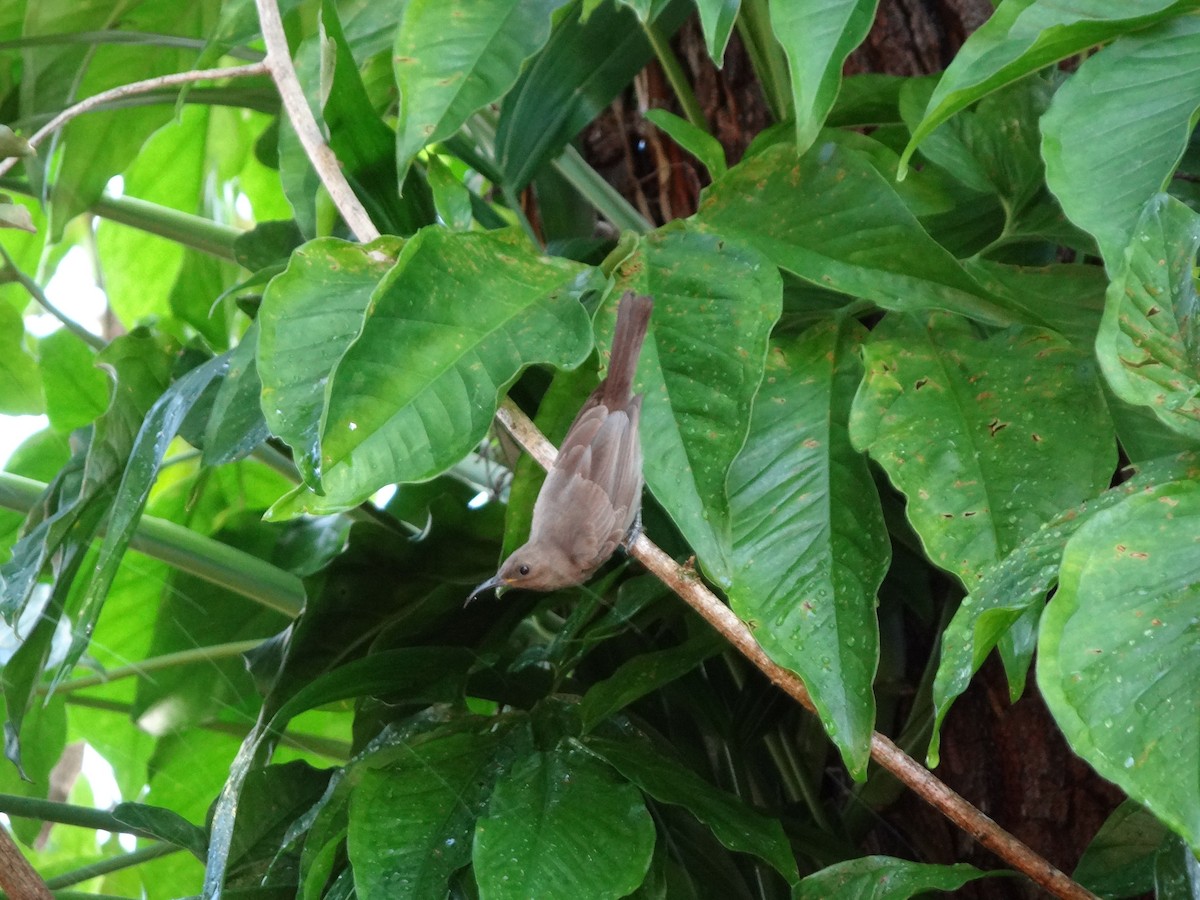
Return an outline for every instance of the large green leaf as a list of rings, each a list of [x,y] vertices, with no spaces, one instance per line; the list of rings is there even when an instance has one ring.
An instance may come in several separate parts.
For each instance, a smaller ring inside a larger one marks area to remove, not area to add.
[[[372,296],[358,335],[336,362],[328,383],[320,439],[320,481],[324,496],[301,490],[273,509],[275,515],[337,511],[357,504],[386,483],[428,480],[464,457],[485,436],[500,394],[526,366],[540,362],[571,368],[585,359],[592,342],[586,314],[577,299],[589,283],[590,272],[575,263],[535,255],[504,233],[452,233],[429,227],[409,241]],[[304,357],[277,357],[276,380],[300,385],[310,370]],[[307,320],[292,320],[314,345],[323,339]],[[348,311],[343,320],[349,326],[354,315]],[[293,308],[281,297],[289,315]],[[344,341],[345,331],[332,336]]]
[[[1187,146],[1200,104],[1200,71],[1191,63],[1200,51],[1200,16],[1186,15],[1118,41],[1087,59],[1056,95],[1042,123],[1046,179],[1070,219],[1095,237],[1109,272],[1116,271],[1146,202],[1166,185]]]
[[[1103,373],[1117,395],[1128,402],[1148,407],[1170,428],[1193,439],[1200,439],[1200,298],[1197,294],[1194,272],[1200,241],[1200,217],[1181,202],[1166,195],[1158,195],[1146,208],[1121,265],[1109,289],[1096,347]]]
[[[952,703],[964,692],[990,652],[1020,619],[1039,609],[1057,579],[1065,542],[1091,517],[1122,502],[1123,498],[1172,480],[1200,477],[1200,460],[1193,453],[1154,461],[1141,467],[1134,477],[1077,507],[1063,512],[1030,536],[1002,560],[988,567],[970,595],[964,599],[944,632],[938,668],[933,685],[933,701],[936,717],[928,755],[930,767],[938,764],[940,728]],[[1014,702],[1020,694],[1025,672],[1009,671],[1010,693]]]
[[[113,312],[127,328],[152,318],[165,318],[171,314],[170,300],[173,286],[182,267],[185,256],[197,252],[149,231],[101,219],[97,225],[96,236],[97,249],[104,264],[104,290]],[[191,214],[202,212],[202,194],[205,184],[209,116],[205,107],[186,106],[179,120],[166,125],[152,135],[129,166],[124,176],[124,189],[128,196]],[[210,308],[217,295],[213,293],[207,300],[206,307]]]
[[[0,415],[30,415],[43,413],[46,407],[39,376],[38,365],[24,347],[25,329],[23,319],[17,310],[7,304],[0,304]]]
[[[448,733],[411,743],[409,753],[397,756],[386,768],[365,768],[351,794],[349,809],[348,853],[354,872],[356,893],[359,898],[428,897],[445,895],[449,876],[471,860],[471,838],[476,818],[483,813],[495,773],[494,764],[499,738],[493,733]]]
[[[1085,887],[1103,896],[1124,897],[1143,895],[1153,890],[1156,857],[1172,835],[1156,818],[1137,802],[1126,799],[1109,817],[1088,846],[1072,874],[1073,879]]]
[[[652,48],[634,13],[616,3],[604,3],[581,21],[582,0],[573,0],[562,14],[542,51],[533,59],[503,102],[495,140],[496,161],[503,173],[505,187],[516,192],[524,188],[546,161],[558,155],[571,139],[609,105],[653,56]],[[681,0],[656,0],[652,13],[654,25],[663,35],[671,35],[690,11],[690,4]]]
[[[751,247],[679,224],[640,239],[615,272],[617,287],[652,295],[656,300],[637,387],[647,391],[641,429],[647,484],[692,546],[706,573],[723,586],[729,585],[731,540],[728,489],[729,468],[744,442],[750,422],[750,406],[761,380],[769,332],[780,314],[782,287],[777,270]],[[609,303],[597,321],[600,346],[608,346],[617,304]]]
[[[802,675],[830,737],[837,743],[852,774],[861,779],[868,761],[875,714],[872,686],[880,648],[875,612],[876,592],[889,565],[890,549],[878,497],[865,458],[851,446],[846,424],[862,372],[857,352],[865,333],[858,327],[827,321],[808,330],[799,339],[776,342],[769,357],[763,385],[757,397],[746,446],[735,462],[730,477],[734,543],[734,579],[728,592],[732,607],[754,632],[757,640],[775,661]]]
[[[412,0],[404,8],[396,34],[393,61],[400,102],[396,133],[397,170],[403,176],[415,155],[426,145],[450,137],[478,109],[501,98],[516,81],[524,62],[544,45],[550,33],[551,15],[566,0],[450,0]]]
[[[1171,18],[1197,6],[1196,0],[1127,0],[1118,4],[1105,0],[1081,0],[1072,3],[1061,0],[1003,0],[990,19],[971,35],[952,61],[929,102],[924,119],[914,131],[903,157],[906,163],[918,143],[952,115],[991,92],[1045,66],[1121,35]]]
[[[819,900],[836,897],[840,900],[902,900],[931,891],[953,891],[972,881],[992,875],[967,864],[945,865],[924,864],[885,856],[866,856],[836,864],[804,878],[792,896],[797,900]]]
[[[683,807],[711,829],[719,841],[731,850],[755,855],[769,863],[791,883],[798,879],[794,855],[778,820],[769,818],[750,808],[740,799],[715,787],[676,761],[659,753],[649,743],[631,743],[593,737],[586,740],[586,746],[610,764],[628,780],[659,802]]]
[[[1057,513],[1099,493],[1108,484],[1116,462],[1114,436],[1093,366],[1063,338],[1042,328],[1015,328],[981,340],[963,320],[935,313],[925,324],[911,316],[890,315],[876,328],[866,346],[866,374],[851,416],[851,436],[856,446],[868,450],[908,499],[908,516],[934,563],[957,576],[973,591],[984,570]]]
[[[364,246],[327,237],[310,242],[294,251],[286,270],[272,279],[264,294],[258,318],[259,329],[256,365],[262,384],[262,409],[270,429],[293,448],[295,461],[309,486],[319,485],[319,433],[331,373],[360,330],[372,295],[384,275],[392,268],[404,242],[397,238],[385,237]]]
[[[779,144],[747,158],[706,191],[695,219],[714,233],[753,244],[781,268],[819,286],[875,302],[888,310],[945,309],[994,323],[1010,323],[1018,318],[997,303],[961,267],[955,259],[925,232],[893,188],[866,158],[834,141],[821,140],[797,160],[794,146]]]
[[[769,4],[772,29],[787,55],[795,116],[797,151],[804,152],[815,141],[838,94],[845,60],[867,35],[875,16],[878,0],[791,0]]]
[[[103,413],[108,399],[107,393],[108,381],[105,375],[96,365],[96,353],[77,335],[64,328],[57,331],[38,342],[38,357],[46,399],[46,413],[56,430],[67,432],[90,423]]]
[[[1152,811],[1196,850],[1200,850],[1200,716],[1200,636],[1196,612],[1200,599],[1200,559],[1196,541],[1200,530],[1200,482],[1190,480],[1165,484],[1137,494],[1092,518],[1069,540],[1063,556],[1058,590],[1044,612],[1038,646],[1038,684],[1050,709],[1072,748],[1098,771]]]
[[[640,885],[648,869],[655,841],[655,827],[638,788],[616,777],[610,768],[590,754],[576,749],[561,748],[533,754],[519,761],[496,782],[485,817],[476,822],[473,858],[480,895],[485,900],[526,900],[531,897],[607,900],[626,896]]]

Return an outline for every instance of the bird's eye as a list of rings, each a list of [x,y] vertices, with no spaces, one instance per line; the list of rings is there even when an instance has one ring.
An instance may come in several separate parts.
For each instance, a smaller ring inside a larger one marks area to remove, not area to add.
[[[527,576],[530,572],[530,566],[526,564],[522,564],[518,569],[519,574],[522,576]]]

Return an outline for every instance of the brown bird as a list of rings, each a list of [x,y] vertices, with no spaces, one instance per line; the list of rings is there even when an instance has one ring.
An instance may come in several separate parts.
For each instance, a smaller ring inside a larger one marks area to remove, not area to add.
[[[508,557],[495,576],[476,587],[466,602],[492,587],[510,587],[549,591],[582,583],[610,557],[618,546],[630,539],[639,515],[643,485],[639,422],[643,395],[632,396],[631,388],[653,306],[652,297],[626,292],[620,301],[607,376],[588,397],[566,434],[556,461],[549,470],[533,509],[530,539]]]

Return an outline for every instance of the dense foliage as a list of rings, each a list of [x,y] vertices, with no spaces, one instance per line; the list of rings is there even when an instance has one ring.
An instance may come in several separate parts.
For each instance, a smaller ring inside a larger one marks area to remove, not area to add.
[[[876,15],[876,0],[304,0],[281,3],[296,71],[325,140],[380,237],[352,224],[329,171],[305,156],[303,122],[279,106],[279,64],[113,96],[29,147],[34,131],[77,100],[150,78],[262,60],[261,20],[248,0],[10,1],[0,7],[0,151],[24,160],[3,178],[0,412],[48,417],[0,473],[5,749],[0,805],[47,883],[124,896],[603,898],[905,896],[959,887],[986,874],[968,865],[878,855],[871,814],[895,797],[870,755],[875,729],[937,765],[943,722],[994,649],[1017,699],[1032,676],[1072,750],[1127,795],[1080,864],[1075,878],[1104,896],[1195,896],[1200,868],[1200,308],[1196,288],[1200,1],[1003,0],[939,77],[841,76]],[[819,717],[808,716],[637,562],[621,558],[580,589],[462,602],[525,535],[541,472],[490,425],[506,394],[556,440],[603,370],[618,296],[629,288],[657,298],[642,366],[647,535],[719,592],[773,660],[802,677]],[[657,225],[604,180],[572,142],[650,64],[666,74],[675,102],[640,122],[695,157],[709,182],[693,215]],[[775,120],[735,161],[714,137],[670,43],[692,15],[718,68],[735,31]],[[108,299],[102,338],[71,322],[50,334],[30,328],[66,258],[90,258]],[[124,803],[93,810],[84,779],[60,795],[49,777],[66,744],[83,740],[112,765]],[[934,658],[910,661],[921,629]],[[95,830],[138,835],[134,851]]]

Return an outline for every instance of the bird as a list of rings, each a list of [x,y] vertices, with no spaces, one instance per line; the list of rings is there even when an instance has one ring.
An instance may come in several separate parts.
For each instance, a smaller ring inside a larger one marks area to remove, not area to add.
[[[467,604],[488,590],[514,588],[548,592],[583,583],[622,545],[629,547],[639,530],[643,477],[643,455],[638,432],[644,394],[633,395],[632,386],[653,307],[653,297],[626,291],[620,301],[607,376],[588,397],[572,423],[534,504],[529,541],[510,554],[493,577],[478,585],[467,598]]]

